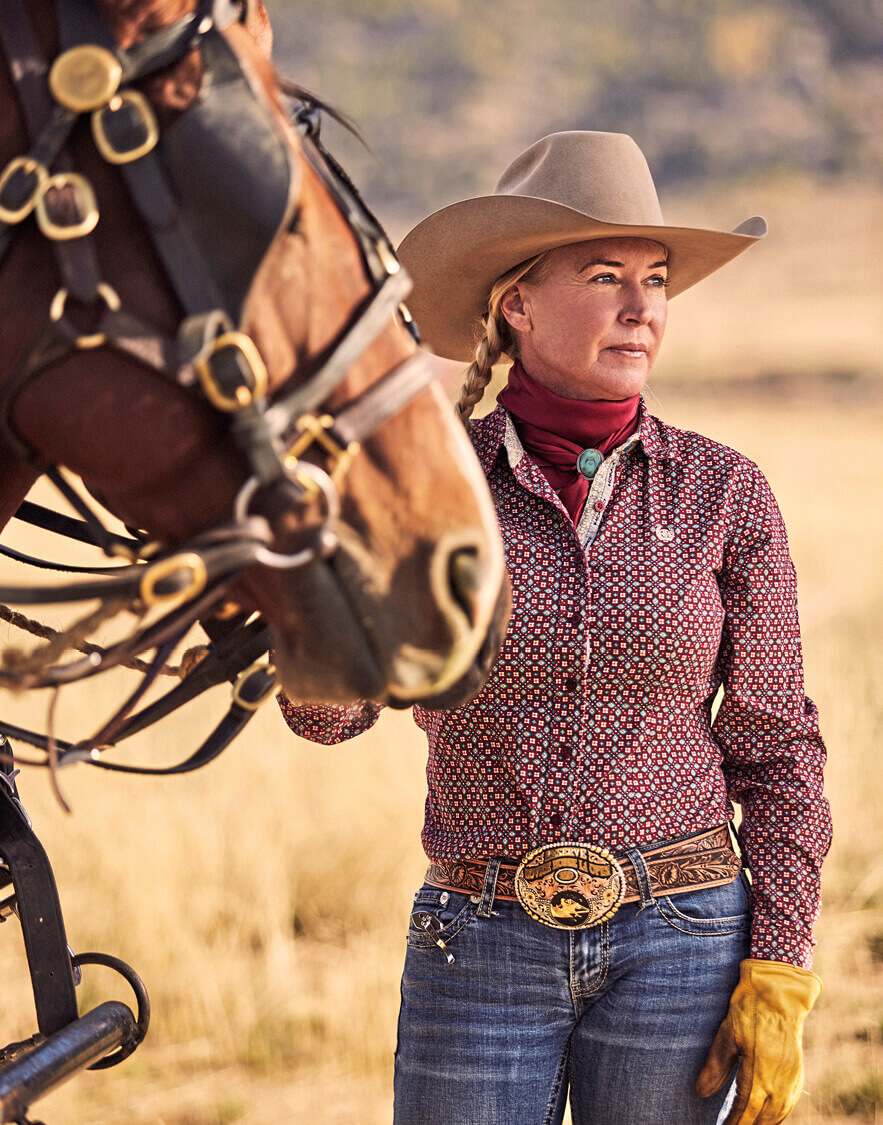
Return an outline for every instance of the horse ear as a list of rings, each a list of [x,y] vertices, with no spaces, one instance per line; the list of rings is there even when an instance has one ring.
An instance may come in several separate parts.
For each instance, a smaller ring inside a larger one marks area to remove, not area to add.
[[[262,0],[241,0],[242,6],[242,12],[241,21],[254,40],[260,52],[268,62],[271,58],[273,42],[273,34],[269,16]]]

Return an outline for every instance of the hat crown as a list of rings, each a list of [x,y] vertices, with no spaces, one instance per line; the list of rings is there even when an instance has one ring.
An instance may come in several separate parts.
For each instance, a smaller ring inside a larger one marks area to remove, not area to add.
[[[518,156],[503,173],[495,189],[495,194],[539,198],[559,204],[606,223],[655,226],[665,224],[648,164],[636,142],[625,134],[588,131],[570,131],[551,134],[538,141]]]

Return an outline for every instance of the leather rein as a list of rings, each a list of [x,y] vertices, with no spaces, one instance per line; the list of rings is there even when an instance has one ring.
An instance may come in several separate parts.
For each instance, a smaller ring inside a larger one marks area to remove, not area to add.
[[[234,75],[238,62],[220,32],[247,11],[231,0],[203,0],[192,13],[125,50],[116,46],[92,0],[56,0],[61,52],[50,67],[42,56],[22,0],[5,0],[0,35],[31,138],[29,151],[12,159],[0,173],[0,265],[18,229],[32,217],[54,249],[62,282],[41,328],[0,393],[0,432],[14,451],[49,477],[82,519],[72,519],[25,502],[17,517],[97,545],[121,566],[85,569],[95,576],[52,586],[0,586],[0,601],[16,604],[51,604],[98,599],[131,607],[141,615],[155,606],[175,605],[156,620],[115,645],[72,662],[23,673],[0,667],[0,684],[19,688],[59,687],[121,664],[149,649],[155,653],[137,690],[94,737],[76,745],[0,722],[0,730],[52,754],[54,764],[79,760],[128,773],[186,772],[218,755],[276,687],[274,668],[260,659],[270,646],[271,631],[263,620],[240,613],[225,621],[211,615],[232,583],[252,564],[288,570],[332,555],[337,547],[338,485],[366,438],[420,394],[436,376],[429,357],[421,351],[400,364],[332,416],[321,408],[357,360],[397,314],[418,339],[404,302],[411,286],[386,235],[344,172],[320,142],[317,104],[304,100],[292,118],[304,153],[354,233],[373,292],[349,318],[318,369],[306,383],[269,395],[267,369],[253,340],[240,330],[176,199],[156,150],[160,134],[151,106],[133,84],[173,64],[198,47],[210,48],[217,65]],[[112,532],[56,465],[47,465],[11,423],[15,397],[39,371],[76,351],[111,347],[204,399],[228,419],[231,438],[251,468],[227,521],[175,546],[152,541],[137,531],[126,537]],[[125,308],[102,275],[90,233],[99,219],[98,204],[88,179],[74,171],[65,143],[82,115],[89,115],[97,148],[106,161],[119,169],[185,314],[173,339]],[[142,729],[225,679],[234,685],[230,711],[196,752],[176,767],[142,769],[99,760],[102,749]],[[283,485],[295,509],[321,500],[325,515],[308,546],[287,555],[275,551],[269,522],[249,509],[258,490]],[[207,654],[177,687],[135,715],[131,714],[179,641],[196,620],[210,635]],[[84,333],[66,315],[71,302],[95,311],[91,329]],[[285,212],[286,230],[296,221],[299,204],[295,197]],[[314,447],[324,458],[325,468],[303,458]],[[48,565],[1,547],[1,552],[38,565]]]

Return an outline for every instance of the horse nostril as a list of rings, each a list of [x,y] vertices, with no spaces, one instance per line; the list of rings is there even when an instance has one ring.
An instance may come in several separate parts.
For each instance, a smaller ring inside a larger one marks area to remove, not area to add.
[[[476,547],[467,547],[453,550],[448,561],[448,572],[450,588],[456,603],[463,611],[470,623],[474,623],[476,607],[482,584],[482,569]]]

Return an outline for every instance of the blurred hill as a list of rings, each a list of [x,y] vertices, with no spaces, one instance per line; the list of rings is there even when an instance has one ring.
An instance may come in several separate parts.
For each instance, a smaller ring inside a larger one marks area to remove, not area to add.
[[[617,0],[616,4],[579,0],[427,0],[418,5],[396,0],[267,0],[276,35],[278,68],[354,117],[374,152],[372,157],[331,125],[327,135],[395,236],[444,202],[490,191],[497,175],[516,153],[539,136],[558,129],[587,128],[629,132],[643,148],[662,190],[805,173],[815,178],[883,183],[883,0]]]

